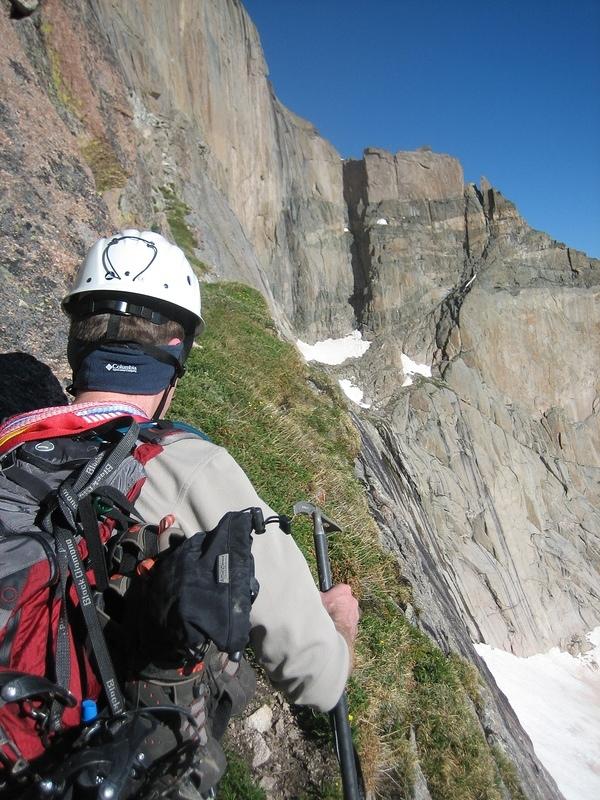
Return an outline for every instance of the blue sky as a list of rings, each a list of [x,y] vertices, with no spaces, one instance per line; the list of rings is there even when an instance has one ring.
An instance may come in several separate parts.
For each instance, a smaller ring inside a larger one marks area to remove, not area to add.
[[[310,120],[344,157],[360,157],[365,146],[378,146],[394,152],[426,145],[459,158],[465,171],[465,180],[478,182],[482,174],[509,199],[513,200],[528,223],[570,246],[600,258],[600,0],[455,0],[380,0],[376,3],[354,0],[242,0],[259,31],[276,94],[292,111]]]

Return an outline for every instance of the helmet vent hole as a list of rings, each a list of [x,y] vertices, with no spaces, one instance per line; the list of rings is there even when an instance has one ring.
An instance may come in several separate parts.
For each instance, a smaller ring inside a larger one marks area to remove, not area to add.
[[[92,280],[91,276],[90,278],[89,276],[86,280],[86,283],[90,283]]]
[[[126,271],[124,274],[126,275],[124,276],[128,276],[130,275],[130,271]]]
[[[167,289],[169,288],[168,284],[164,284],[164,288]]]
[[[190,286],[192,283],[190,275],[187,276],[187,281]]]

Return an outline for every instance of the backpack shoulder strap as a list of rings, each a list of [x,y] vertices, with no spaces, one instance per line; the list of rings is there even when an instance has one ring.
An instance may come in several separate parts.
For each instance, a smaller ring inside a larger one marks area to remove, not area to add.
[[[141,425],[139,437],[141,440],[165,446],[179,440],[193,438],[199,438],[205,441],[211,441],[209,437],[202,431],[184,422],[164,420],[160,421]]]

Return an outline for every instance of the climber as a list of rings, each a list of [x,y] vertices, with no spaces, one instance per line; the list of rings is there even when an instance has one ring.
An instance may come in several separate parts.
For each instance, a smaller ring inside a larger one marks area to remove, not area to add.
[[[38,410],[0,428],[0,443],[13,436],[22,436],[28,425],[43,426],[44,420],[52,420],[55,431],[64,417],[64,431],[76,436],[78,418],[85,429],[121,415],[142,423],[159,420],[167,411],[195,337],[203,327],[199,283],[183,252],[157,233],[126,230],[99,241],[90,249],[62,306],[70,321],[68,357],[73,373],[71,390],[75,400],[70,406]],[[336,706],[351,670],[358,619],[358,605],[348,585],[341,584],[319,594],[305,560],[291,536],[273,524],[266,535],[252,537],[252,553],[259,589],[250,611],[250,641],[255,654],[276,689],[282,690],[290,701],[327,711]],[[145,478],[134,509],[148,523],[169,520],[168,526],[186,540],[198,531],[213,531],[228,512],[257,507],[266,520],[276,515],[259,497],[245,474],[227,451],[194,432],[165,441],[144,466]],[[236,663],[231,663],[230,678],[236,674]]]
[[[126,403],[138,406],[144,417],[157,419],[167,411],[177,381],[196,335],[203,327],[198,281],[183,252],[156,233],[126,230],[114,237],[98,241],[90,251],[62,305],[71,320],[68,356],[73,372],[73,389],[76,404],[86,402]],[[349,673],[358,618],[358,606],[348,586],[340,585],[319,597],[306,562],[291,537],[282,533],[254,540],[253,549],[260,592],[252,610],[252,646],[274,684],[293,701],[329,711],[340,697]],[[199,530],[211,530],[226,511],[260,505],[266,517],[273,513],[259,498],[243,471],[225,450],[200,438],[174,443],[148,465],[147,478],[135,507],[146,520],[157,520],[172,512],[186,537]]]

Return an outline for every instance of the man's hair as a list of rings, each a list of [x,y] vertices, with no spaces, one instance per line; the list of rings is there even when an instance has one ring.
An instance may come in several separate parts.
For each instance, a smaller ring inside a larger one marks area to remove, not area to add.
[[[158,345],[167,345],[172,339],[177,338],[183,341],[185,336],[184,329],[180,323],[173,321],[168,321],[162,324],[157,324],[137,316],[116,315],[107,313],[93,315],[82,319],[72,319],[68,338],[86,341],[97,341],[102,339],[106,333],[111,318],[119,317],[119,339]]]

